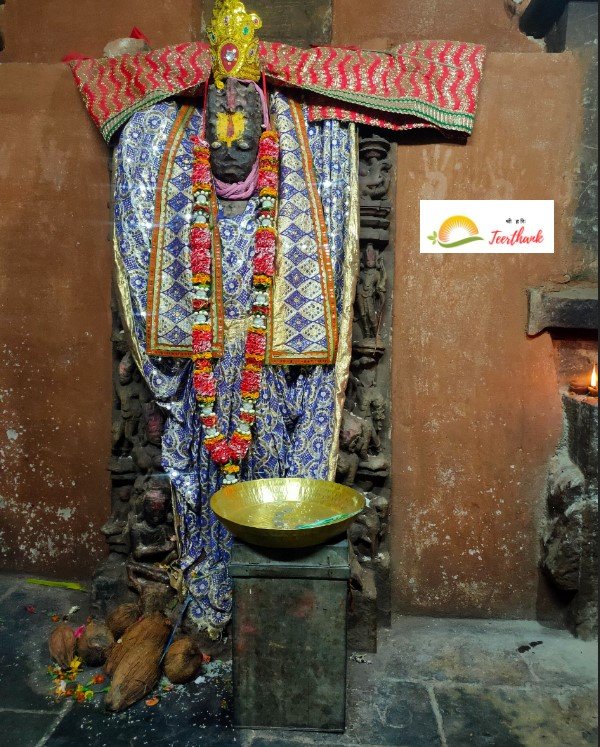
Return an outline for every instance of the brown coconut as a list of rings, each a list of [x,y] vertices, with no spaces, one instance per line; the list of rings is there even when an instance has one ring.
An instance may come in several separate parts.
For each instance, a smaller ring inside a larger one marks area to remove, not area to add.
[[[85,664],[92,667],[96,667],[104,664],[114,643],[114,638],[112,633],[104,623],[96,621],[92,621],[86,627],[84,633],[77,639],[77,653]]]
[[[76,640],[74,631],[72,627],[66,623],[62,623],[55,627],[50,635],[48,644],[51,657],[61,668],[68,668],[74,657]]]
[[[135,650],[145,643],[151,643],[162,652],[171,632],[171,622],[161,613],[157,612],[142,618],[128,629],[112,648],[103,669],[108,675],[112,676],[123,658],[130,650]]]
[[[190,637],[181,637],[170,646],[164,660],[164,673],[171,682],[175,684],[182,684],[187,683],[196,678],[201,670],[203,662],[203,657],[201,649],[195,640]]]
[[[116,640],[120,639],[127,629],[139,620],[141,613],[141,609],[139,603],[130,603],[120,605],[113,610],[108,616],[106,620],[106,624]]]
[[[113,674],[111,685],[105,699],[105,706],[110,711],[119,712],[124,710],[151,692],[158,682],[160,677],[160,661],[163,647],[158,645],[155,641],[146,640],[127,650],[121,659]]]

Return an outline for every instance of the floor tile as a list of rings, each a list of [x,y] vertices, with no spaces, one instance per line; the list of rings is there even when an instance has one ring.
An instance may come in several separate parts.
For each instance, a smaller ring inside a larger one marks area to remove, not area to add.
[[[57,714],[47,713],[25,713],[0,711],[0,747],[34,747],[50,730],[57,718]]]
[[[80,606],[81,610],[71,617],[75,626],[86,619],[87,595],[75,592],[27,585],[24,579],[20,579],[13,590],[0,603],[0,704],[5,708],[55,710],[61,708],[49,696],[51,682],[46,671],[50,658],[46,642],[54,625],[51,619],[52,614],[66,615],[73,606]]]
[[[533,687],[520,689],[460,686],[452,687],[443,686],[434,689],[442,717],[448,747],[541,747],[583,747],[597,744],[597,715],[596,694],[593,690],[547,689]]]

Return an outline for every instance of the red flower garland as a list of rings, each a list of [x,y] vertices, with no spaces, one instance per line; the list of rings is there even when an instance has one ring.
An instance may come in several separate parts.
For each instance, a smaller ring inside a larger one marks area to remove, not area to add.
[[[194,138],[194,162],[192,174],[192,190],[194,197],[194,214],[190,236],[192,282],[194,287],[193,306],[195,313],[192,336],[194,367],[193,383],[201,410],[201,420],[204,427],[203,442],[212,460],[220,466],[225,475],[224,483],[237,482],[241,461],[247,456],[252,440],[251,426],[255,423],[255,404],[259,396],[266,353],[267,320],[270,314],[270,289],[275,270],[276,227],[279,181],[279,136],[274,130],[262,134],[259,146],[259,209],[253,261],[253,279],[254,299],[252,309],[253,322],[247,333],[245,345],[245,364],[241,373],[240,386],[242,405],[235,431],[229,441],[218,429],[217,417],[214,411],[217,390],[212,358],[211,290],[212,246],[211,217],[214,230],[218,230],[216,216],[210,214],[214,204],[209,145],[206,141],[198,137]]]

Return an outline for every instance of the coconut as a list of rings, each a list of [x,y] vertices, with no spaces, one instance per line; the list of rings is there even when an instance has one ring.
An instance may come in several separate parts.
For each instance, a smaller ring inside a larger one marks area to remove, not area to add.
[[[164,673],[171,682],[175,684],[183,684],[189,682],[197,677],[202,667],[203,660],[203,656],[199,646],[193,638],[186,636],[178,639],[169,647],[164,660]]]
[[[74,631],[72,627],[66,623],[62,623],[55,627],[50,635],[48,644],[51,657],[61,668],[68,668],[74,657],[76,640]]]
[[[84,631],[77,641],[77,653],[85,664],[92,667],[96,667],[104,664],[114,643],[114,638],[112,633],[104,623],[96,621],[92,621],[86,627]]]
[[[105,623],[112,633],[115,640],[118,640],[131,625],[138,621],[141,615],[141,609],[139,603],[130,603],[120,605],[113,610],[108,616]]]
[[[110,711],[119,712],[124,710],[151,692],[158,682],[160,677],[160,660],[162,653],[162,646],[157,645],[156,641],[146,640],[125,652],[114,672],[111,684],[105,700],[105,706]]]
[[[123,658],[130,650],[134,650],[145,643],[152,643],[162,652],[171,632],[171,622],[161,613],[157,612],[142,618],[133,625],[129,627],[120,640],[115,643],[111,650],[104,667],[105,672],[112,676]]]

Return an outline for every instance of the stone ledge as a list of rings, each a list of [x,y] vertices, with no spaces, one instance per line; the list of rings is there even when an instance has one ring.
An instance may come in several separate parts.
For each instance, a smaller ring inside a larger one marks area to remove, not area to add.
[[[598,285],[586,284],[571,284],[554,286],[550,285],[527,289],[528,301],[528,314],[527,335],[534,336],[548,328],[569,329],[594,330],[598,329]]]

